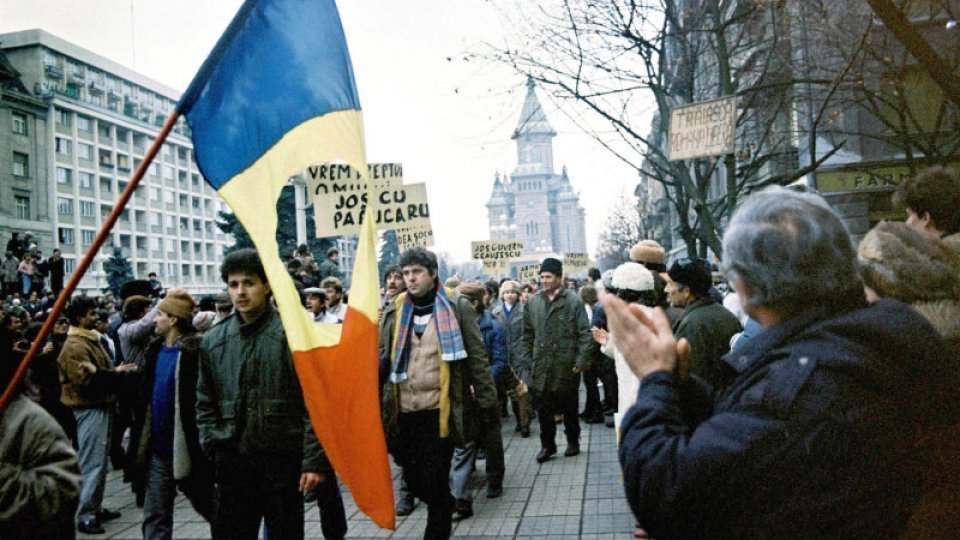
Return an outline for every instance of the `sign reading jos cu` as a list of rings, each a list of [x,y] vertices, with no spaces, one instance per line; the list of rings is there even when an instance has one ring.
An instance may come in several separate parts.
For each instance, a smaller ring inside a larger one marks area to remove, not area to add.
[[[314,204],[316,228],[318,238],[359,233],[368,200],[367,184],[347,165],[326,164],[308,168],[305,172],[306,181]],[[418,222],[429,218],[429,207],[424,183],[402,185],[402,165],[389,164],[370,164],[368,174],[374,183],[374,195],[377,205],[373,216],[378,230],[398,229],[419,226]]]
[[[731,96],[674,108],[671,110],[668,140],[668,159],[672,161],[733,153],[735,149],[734,132],[736,120],[736,98]]]

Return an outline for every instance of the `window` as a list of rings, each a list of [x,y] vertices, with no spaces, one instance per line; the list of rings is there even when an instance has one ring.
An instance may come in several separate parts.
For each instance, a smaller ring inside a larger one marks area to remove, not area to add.
[[[92,230],[82,230],[81,233],[82,237],[81,240],[83,246],[88,246],[92,244],[95,238],[96,231]]]
[[[12,172],[14,176],[25,177],[29,177],[29,155],[17,152],[13,152],[13,165]]]
[[[70,228],[58,228],[58,235],[59,243],[63,245],[74,245],[74,229]]]
[[[83,217],[95,217],[95,203],[90,201],[80,201],[80,215]]]
[[[72,184],[72,170],[60,167],[57,167],[56,176],[57,174],[57,183],[59,184],[68,185]]]
[[[158,176],[159,174],[159,167],[157,163],[156,162],[152,162],[149,167],[148,170],[149,175],[154,176]]]
[[[163,247],[163,243],[162,238],[158,237],[152,237],[151,240],[152,250],[158,252],[162,251]]]
[[[168,277],[174,278],[177,277],[177,265],[173,263],[167,263],[167,273]]]
[[[162,166],[163,180],[174,180],[174,171],[173,167],[167,166]]]
[[[77,152],[78,158],[86,160],[93,160],[93,146],[85,143],[79,142],[77,146]]]
[[[93,184],[94,176],[92,173],[84,172],[78,172],[78,183],[80,188],[87,189],[93,189]]]
[[[57,124],[58,124],[64,127],[69,127],[73,124],[71,123],[72,117],[70,111],[61,110],[57,110]]]
[[[177,251],[176,240],[177,239],[169,238],[167,240],[167,251],[170,252],[175,252]]]
[[[161,202],[162,198],[161,193],[161,188],[157,187],[150,187],[150,200],[153,202]]]
[[[160,227],[162,224],[161,220],[161,216],[159,213],[155,212],[151,212],[150,215],[150,222],[152,226],[155,226]]]
[[[27,118],[25,114],[14,112],[12,115],[13,129],[13,133],[23,135],[28,135],[27,122]]]
[[[176,203],[175,202],[175,196],[174,192],[169,190],[165,190],[164,193],[164,199],[165,203],[172,204]]]
[[[175,216],[171,214],[167,214],[166,217],[166,227],[171,228],[175,228],[176,226],[177,220],[176,216]]]
[[[173,149],[171,145],[167,144],[162,144],[162,154],[163,158],[168,160],[172,160],[173,156]]]
[[[72,258],[64,258],[65,270],[65,274],[68,275],[72,274],[76,266],[76,260]]]
[[[23,196],[15,196],[16,214],[17,219],[31,219],[30,205],[30,201],[29,197]]]
[[[56,153],[62,155],[68,156],[71,155],[72,144],[70,140],[64,138],[56,137]]]
[[[77,125],[78,131],[92,133],[93,129],[93,122],[91,118],[81,115],[77,115]]]
[[[73,215],[73,202],[70,198],[58,197],[57,202],[58,213],[62,215]]]

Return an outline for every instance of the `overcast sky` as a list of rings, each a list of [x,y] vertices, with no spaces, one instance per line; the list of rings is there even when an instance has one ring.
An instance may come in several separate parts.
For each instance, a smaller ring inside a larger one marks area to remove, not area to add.
[[[478,50],[480,42],[502,43],[501,16],[489,2],[478,0],[339,0],[338,4],[352,57],[364,115],[368,158],[372,162],[402,162],[405,182],[426,182],[437,247],[461,261],[469,257],[469,241],[489,239],[485,205],[497,170],[509,173],[516,164],[514,143],[509,137],[517,123],[525,92],[525,78],[509,68],[480,61],[463,61],[465,53]],[[240,0],[0,0],[0,33],[38,27],[180,90],[184,90],[239,6]],[[559,135],[554,140],[555,167],[567,166],[573,187],[580,193],[587,217],[587,242],[592,255],[596,249],[597,236],[614,201],[621,193],[632,191],[637,173],[607,153],[587,135],[580,132],[542,89],[539,94],[548,118]]]

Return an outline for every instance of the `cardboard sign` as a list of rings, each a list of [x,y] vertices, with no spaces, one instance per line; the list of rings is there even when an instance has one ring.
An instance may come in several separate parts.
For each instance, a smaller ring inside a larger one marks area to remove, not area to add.
[[[518,266],[518,278],[522,283],[526,283],[531,279],[535,279],[539,278],[540,272],[540,265],[538,262],[533,264],[526,264]]]
[[[391,186],[403,184],[402,165],[398,163],[370,163],[368,167],[368,173],[367,178],[361,179],[354,169],[344,164],[323,164],[312,166],[306,169],[303,174],[308,187],[308,192],[313,199],[325,195],[334,195],[340,193],[361,193],[366,191],[366,179],[373,179],[375,186]]]
[[[568,253],[564,255],[563,264],[564,274],[571,275],[585,271],[590,268],[591,262],[587,253]]]
[[[378,230],[392,230],[408,228],[430,218],[425,183],[374,187],[376,200],[372,215]],[[359,234],[367,204],[367,191],[362,192],[340,192],[320,197],[314,201],[317,236],[321,238],[342,235]]]
[[[399,249],[401,253],[405,250],[411,247],[418,246],[430,247],[434,246],[433,233],[432,227],[429,219],[417,221],[414,227],[396,229],[396,236]]]
[[[736,98],[732,96],[692,104],[671,109],[668,136],[668,157],[670,161],[728,154],[735,152]]]
[[[477,241],[472,241],[471,246],[472,258],[484,260],[502,260],[506,262],[513,258],[521,256],[524,248],[522,240],[511,240]]]

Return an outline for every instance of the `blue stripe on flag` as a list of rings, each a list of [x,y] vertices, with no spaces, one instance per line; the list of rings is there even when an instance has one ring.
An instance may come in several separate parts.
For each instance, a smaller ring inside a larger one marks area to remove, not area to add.
[[[197,152],[198,165],[208,183],[216,189],[247,168],[265,153],[286,133],[309,119],[340,110],[360,109],[349,52],[334,0],[248,0],[238,13],[178,105],[190,124],[194,146],[204,152]]]

